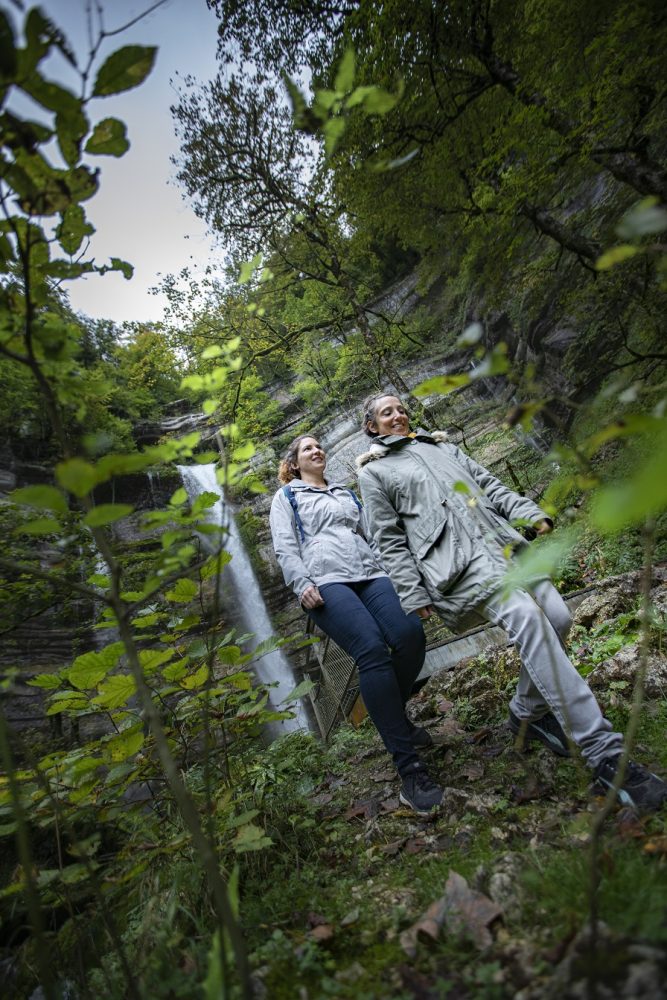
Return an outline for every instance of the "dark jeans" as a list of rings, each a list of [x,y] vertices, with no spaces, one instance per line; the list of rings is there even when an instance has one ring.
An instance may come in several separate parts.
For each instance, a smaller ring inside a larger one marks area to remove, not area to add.
[[[308,612],[315,623],[355,660],[359,673],[361,695],[371,718],[401,774],[419,760],[410,738],[410,728],[405,715],[405,706],[415,680],[423,665],[425,654],[425,638],[421,621],[415,612],[407,616],[388,577],[353,583],[334,583],[322,585],[319,589],[325,604]]]

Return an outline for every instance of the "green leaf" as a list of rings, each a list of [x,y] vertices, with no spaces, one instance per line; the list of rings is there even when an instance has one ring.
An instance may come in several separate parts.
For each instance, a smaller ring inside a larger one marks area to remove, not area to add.
[[[202,579],[207,579],[220,573],[224,567],[231,561],[232,556],[228,551],[224,550],[207,560],[201,568],[200,573]]]
[[[642,200],[625,213],[616,230],[619,237],[626,240],[640,237],[646,235],[659,233],[667,230],[667,209],[660,205],[658,196],[652,196]]]
[[[332,156],[339,141],[346,129],[346,120],[342,117],[335,117],[327,121],[323,127],[325,151],[325,155],[328,159]]]
[[[470,324],[456,340],[456,346],[461,347],[466,347],[473,346],[478,343],[482,339],[484,332],[483,324],[475,322]]]
[[[207,970],[206,977],[202,985],[205,1000],[226,1000],[229,994],[223,979],[223,967],[220,930],[216,928],[211,941],[211,946],[207,958]]]
[[[353,85],[354,81],[356,66],[356,62],[354,49],[349,46],[345,52],[339,65],[334,84],[335,91],[342,93],[346,93],[350,91]]]
[[[103,708],[119,708],[126,705],[129,700],[136,692],[136,685],[133,677],[129,675],[116,675],[107,679],[101,688],[100,693],[96,698],[92,699],[92,704],[98,705]]]
[[[504,374],[509,370],[509,361],[507,357],[507,345],[501,342],[494,346],[491,352],[487,353],[480,363],[470,372],[470,379],[473,380],[497,375]]]
[[[256,450],[254,444],[249,441],[235,448],[233,452],[233,459],[238,462],[247,461],[255,455]]]
[[[656,436],[649,455],[632,477],[621,483],[608,486],[600,492],[593,505],[592,516],[593,522],[603,533],[610,534],[630,526],[639,525],[649,518],[658,514],[667,508],[667,427],[663,422],[662,434]]]
[[[302,698],[311,692],[316,686],[312,680],[308,679],[305,679],[293,689],[288,696],[281,700],[280,704],[284,704],[286,702]]]
[[[14,490],[10,495],[11,500],[15,503],[43,510],[50,510],[57,513],[66,514],[68,510],[67,502],[63,494],[57,488],[47,485],[34,485]]]
[[[88,511],[83,520],[86,525],[90,527],[99,527],[113,523],[129,515],[134,511],[134,506],[127,504],[100,504]]]
[[[371,87],[369,92],[363,99],[362,104],[365,111],[368,114],[384,115],[394,108],[402,95],[401,93],[394,95],[380,87]]]
[[[622,244],[607,251],[598,258],[595,263],[595,267],[597,271],[607,270],[619,263],[632,257],[641,252],[641,248],[627,244]]]
[[[58,674],[41,674],[27,681],[28,685],[50,690],[54,690],[61,686],[62,680]]]
[[[558,533],[533,542],[530,546],[525,546],[508,565],[508,570],[503,578],[501,593],[505,598],[517,589],[527,589],[538,580],[553,576],[574,545],[577,536],[574,528],[569,529],[559,529]]]
[[[74,458],[58,464],[55,469],[57,481],[67,490],[79,498],[86,496],[97,482],[95,469],[91,464],[80,458]]]
[[[16,46],[12,26],[5,11],[0,8],[0,74],[4,77],[8,79],[12,78],[15,74],[17,69],[17,59]]]
[[[205,415],[209,416],[217,410],[220,404],[219,401],[212,398],[208,398],[202,402],[202,410]]]
[[[93,91],[93,97],[103,97],[126,91],[140,85],[152,70],[157,52],[157,47],[148,47],[131,45],[122,48],[113,53],[104,63],[98,72]]]
[[[272,845],[273,841],[268,837],[263,829],[250,823],[239,829],[232,845],[234,850],[239,853],[244,852],[261,850]]]
[[[218,345],[209,345],[201,354],[202,361],[203,360],[213,359],[219,357],[224,354],[222,347]]]
[[[53,700],[46,711],[46,715],[50,716],[70,711],[77,712],[88,708],[88,702],[85,696],[78,692],[59,692],[52,696]]]
[[[60,522],[53,518],[42,517],[44,518],[37,518],[28,522],[18,526],[14,531],[18,534],[23,534],[31,536],[40,536],[60,533],[61,527]]]
[[[180,506],[186,503],[188,499],[188,495],[186,490],[182,486],[173,493],[169,501],[171,506]]]
[[[144,734],[141,724],[127,729],[115,735],[108,740],[104,746],[107,762],[116,764],[127,760],[139,752],[144,743]]]
[[[246,284],[261,265],[263,257],[262,253],[258,252],[250,261],[242,263],[240,269],[238,281],[240,285]]]
[[[172,660],[175,655],[176,650],[170,649],[163,650],[157,649],[146,649],[139,652],[139,661],[145,673],[152,673],[160,666]]]
[[[79,690],[91,689],[97,686],[102,679],[116,666],[124,650],[123,642],[114,642],[97,652],[93,651],[83,654],[76,658],[71,667],[65,671],[64,675],[70,683]]]
[[[384,172],[397,169],[411,162],[421,151],[421,147],[416,147],[404,155],[398,158],[388,159],[381,159],[373,161],[370,165],[371,169],[376,172]]]
[[[110,270],[115,271],[119,271],[122,273],[126,280],[130,280],[134,273],[134,267],[127,262],[116,257],[112,257],[110,260]]]
[[[470,375],[466,373],[459,374],[436,376],[421,383],[413,390],[415,396],[422,397],[438,393],[444,395],[470,383]]]
[[[85,147],[85,151],[92,155],[108,155],[120,157],[129,149],[129,142],[127,138],[125,123],[115,118],[105,118],[97,124]]]
[[[172,589],[165,594],[165,597],[172,602],[185,603],[192,601],[198,595],[198,586],[192,579],[182,578],[177,580]]]
[[[185,690],[196,690],[202,687],[209,679],[209,667],[207,663],[204,663],[194,672],[182,678],[181,685]]]

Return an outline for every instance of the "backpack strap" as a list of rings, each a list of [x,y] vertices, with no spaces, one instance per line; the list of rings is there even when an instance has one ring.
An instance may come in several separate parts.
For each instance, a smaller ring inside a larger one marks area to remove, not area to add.
[[[362,506],[361,502],[354,491],[351,488],[347,488],[347,492],[349,493],[359,509],[360,515],[362,511]]]
[[[300,515],[298,509],[296,497],[293,490],[289,484],[285,485],[282,490],[289,502],[293,510],[295,522],[300,535],[301,542],[305,542],[305,533]]]
[[[302,521],[298,510],[298,506],[296,496],[291,486],[288,484],[282,487],[282,491],[289,502],[292,508],[296,525],[300,535],[301,542],[305,542],[305,533]],[[362,512],[362,505],[356,494],[351,488],[347,488],[347,491],[351,496],[358,508],[360,513]]]

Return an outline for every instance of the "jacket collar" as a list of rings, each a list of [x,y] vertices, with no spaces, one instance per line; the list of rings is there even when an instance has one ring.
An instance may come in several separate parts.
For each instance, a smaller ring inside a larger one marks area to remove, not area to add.
[[[428,432],[422,428],[418,428],[408,436],[398,435],[389,435],[379,436],[373,439],[373,443],[368,451],[357,457],[356,462],[357,468],[362,469],[368,462],[383,458],[392,451],[396,451],[416,440],[434,444],[448,441],[448,436],[446,432],[440,431]]]
[[[317,492],[321,492],[321,489],[305,482],[298,478],[293,478],[288,485],[292,488],[300,490],[313,490]],[[326,490],[339,489],[348,489],[343,484],[335,482],[327,482]]]

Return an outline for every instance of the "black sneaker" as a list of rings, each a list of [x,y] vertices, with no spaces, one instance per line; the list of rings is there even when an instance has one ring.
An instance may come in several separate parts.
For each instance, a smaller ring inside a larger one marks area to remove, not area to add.
[[[440,806],[443,794],[442,790],[431,778],[426,770],[417,763],[410,772],[402,776],[403,782],[399,796],[400,802],[414,810],[419,815],[426,816],[430,814],[432,810]]]
[[[628,761],[624,779],[617,794],[619,804],[635,808],[640,812],[650,812],[658,809],[667,802],[667,784],[661,779],[642,765]],[[594,771],[593,793],[604,794],[612,787],[620,759],[620,755],[603,759]]]
[[[434,744],[433,738],[426,728],[417,726],[408,720],[408,724],[410,729],[410,739],[413,745],[417,749],[427,749],[433,746]]]
[[[509,714],[509,727],[512,732],[519,737],[521,743],[537,740],[542,743],[555,754],[562,757],[570,757],[571,755],[567,738],[564,731],[555,716],[550,712],[539,719],[532,722],[518,719],[510,709]]]

